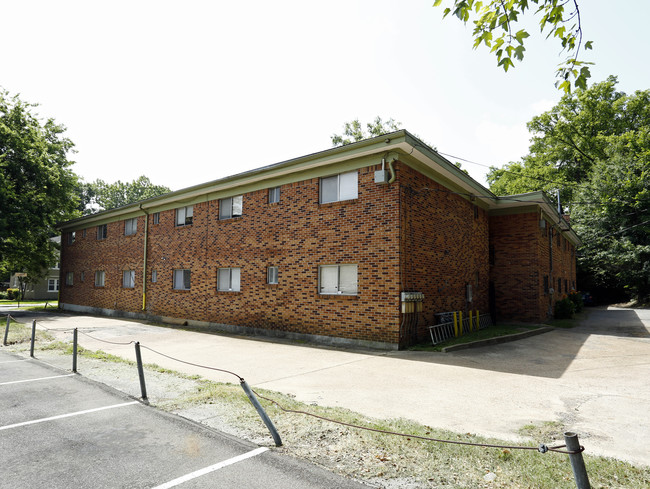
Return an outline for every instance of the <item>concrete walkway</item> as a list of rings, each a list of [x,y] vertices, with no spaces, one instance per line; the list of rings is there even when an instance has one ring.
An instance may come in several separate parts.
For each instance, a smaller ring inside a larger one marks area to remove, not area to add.
[[[577,432],[588,454],[599,454],[650,465],[650,425],[647,421],[650,409],[650,310],[588,309],[588,318],[579,326],[569,330],[561,329],[515,342],[449,353],[411,352],[372,352],[329,349],[256,339],[197,333],[152,326],[132,321],[74,315],[37,316],[38,326],[53,329],[80,329],[79,342],[83,347],[134,359],[134,345],[117,345],[103,341],[120,342],[138,341],[144,346],[186,361],[230,370],[244,377],[252,385],[295,395],[299,401],[328,406],[340,406],[377,418],[404,417],[435,427],[515,440],[519,428],[526,424],[559,421],[568,429]],[[234,376],[175,362],[143,348],[143,361],[219,381],[238,382]],[[71,339],[71,334],[59,331],[54,333],[62,339]]]

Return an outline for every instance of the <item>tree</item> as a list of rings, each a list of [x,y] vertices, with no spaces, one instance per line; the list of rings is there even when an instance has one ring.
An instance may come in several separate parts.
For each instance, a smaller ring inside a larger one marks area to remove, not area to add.
[[[126,182],[118,181],[114,183],[107,183],[100,179],[90,183],[81,183],[78,190],[84,214],[89,214],[103,210],[119,207],[132,203],[165,194],[170,192],[171,190],[165,186],[155,185],[145,176],[141,176],[131,182]]]
[[[558,40],[563,51],[568,53],[566,58],[558,67],[556,74],[556,86],[568,93],[572,90],[572,79],[574,88],[586,89],[590,73],[588,65],[593,64],[580,60],[580,49],[592,49],[592,42],[588,41],[583,44],[583,38],[580,12],[577,0],[491,0],[487,1],[471,0],[453,0],[452,6],[444,9],[443,18],[452,14],[465,23],[472,19],[474,25],[473,36],[475,49],[482,44],[489,48],[491,53],[495,54],[498,64],[507,72],[509,68],[515,66],[514,60],[523,61],[525,50],[525,39],[531,36],[524,28],[515,32],[515,26],[527,12],[533,4],[537,7],[533,14],[539,18],[540,32],[548,31],[547,38],[552,37]],[[440,6],[444,0],[434,0],[434,6]]]
[[[335,134],[331,136],[332,146],[338,146],[345,145],[365,139],[378,136],[401,129],[401,122],[396,122],[393,118],[383,121],[378,115],[373,122],[366,124],[366,129],[365,131],[358,119],[345,123],[342,135]]]
[[[21,101],[17,96],[11,96],[6,90],[0,90],[0,270],[4,272],[25,272],[31,279],[42,277],[46,270],[55,263],[57,247],[49,238],[57,234],[56,223],[74,217],[77,203],[76,189],[77,177],[70,169],[73,163],[68,157],[75,145],[63,135],[65,128],[51,119],[42,122],[32,112],[37,105]]]
[[[630,96],[616,90],[616,77],[610,77],[586,90],[578,89],[573,95],[565,95],[553,109],[532,119],[527,128],[534,134],[528,154],[519,162],[511,163],[500,169],[492,168],[487,176],[491,191],[499,195],[513,194],[542,189],[555,194],[556,189],[561,189],[561,200],[570,211],[572,224],[583,240],[583,247],[577,261],[582,282],[607,290],[622,290],[642,301],[650,295],[650,91],[638,91]]]

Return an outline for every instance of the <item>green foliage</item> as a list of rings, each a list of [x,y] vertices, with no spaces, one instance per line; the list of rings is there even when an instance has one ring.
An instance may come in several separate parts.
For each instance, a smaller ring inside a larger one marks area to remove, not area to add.
[[[131,182],[126,182],[118,181],[114,183],[107,183],[100,179],[90,183],[80,183],[78,190],[80,197],[83,215],[89,214],[126,205],[165,194],[170,192],[171,190],[165,186],[155,185],[145,176],[141,176]]]
[[[582,295],[580,292],[575,291],[568,294],[568,298],[574,305],[574,310],[577,314],[583,310],[584,306]]]
[[[650,296],[650,90],[638,91],[631,95],[616,90],[617,77],[610,77],[605,81],[594,85],[586,90],[579,89],[573,94],[564,96],[553,109],[533,118],[527,127],[533,135],[528,155],[519,162],[511,163],[499,169],[492,167],[487,177],[491,190],[498,195],[512,195],[542,189],[554,195],[559,187],[562,201],[571,214],[571,223],[584,243],[578,258],[578,270],[591,288],[623,291],[641,301]]]
[[[515,30],[515,26],[533,5],[537,8],[531,13],[539,19],[540,33],[548,32],[546,38],[555,39],[561,45],[561,52],[567,53],[565,60],[559,65],[556,74],[556,87],[570,94],[572,87],[586,89],[590,73],[588,66],[592,63],[579,60],[580,50],[583,46],[586,51],[592,49],[593,41],[582,42],[582,33],[581,18],[577,0],[570,1],[562,0],[492,0],[488,1],[470,0],[453,0],[451,7],[444,8],[443,18],[451,14],[466,24],[470,19],[474,25],[473,35],[474,39],[473,48],[485,45],[496,57],[498,66],[502,66],[505,71],[515,66],[514,60],[523,61],[525,51],[524,40],[531,36],[525,29]],[[434,0],[434,6],[440,6],[444,0]]]
[[[57,245],[49,239],[57,234],[56,223],[74,217],[77,200],[75,191],[77,178],[70,168],[73,163],[67,158],[73,149],[73,143],[62,135],[66,129],[51,119],[41,122],[33,112],[36,105],[23,102],[16,96],[12,96],[6,91],[0,89],[0,210],[0,271],[7,272],[19,271],[28,273],[30,277],[41,277],[56,260]]]
[[[554,314],[554,319],[570,319],[576,311],[575,310],[575,305],[573,301],[567,297],[563,298],[555,303]]]
[[[358,119],[345,123],[343,133],[341,134],[335,134],[331,136],[332,145],[337,146],[346,145],[355,142],[389,133],[400,129],[402,123],[396,122],[393,118],[383,121],[378,115],[372,123],[367,123],[365,131]]]
[[[6,292],[6,298],[9,300],[17,300],[21,299],[21,296],[20,289],[16,288],[8,288]]]

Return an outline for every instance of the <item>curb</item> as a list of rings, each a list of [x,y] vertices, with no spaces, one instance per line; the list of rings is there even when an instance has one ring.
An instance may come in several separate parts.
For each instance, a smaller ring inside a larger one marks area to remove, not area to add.
[[[484,340],[479,340],[463,344],[453,345],[446,347],[441,350],[444,353],[467,349],[499,344],[518,340],[546,333],[555,329],[551,327],[543,327],[537,329],[513,334],[496,337]]]

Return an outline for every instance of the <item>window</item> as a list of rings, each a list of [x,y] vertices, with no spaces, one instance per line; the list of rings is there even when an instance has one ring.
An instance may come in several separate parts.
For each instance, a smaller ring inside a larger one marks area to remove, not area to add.
[[[133,219],[129,219],[125,220],[125,235],[132,235],[136,234],[137,230],[137,218],[131,218]]]
[[[107,224],[103,224],[105,225],[101,225],[97,226],[97,239],[100,240],[106,239],[107,235]]]
[[[268,200],[269,204],[276,203],[280,202],[280,191],[281,187],[277,186],[279,187],[269,188]]]
[[[133,270],[126,270],[124,271],[123,272],[123,279],[122,284],[123,288],[134,288],[135,286],[135,271]]]
[[[176,208],[176,226],[180,226],[191,225],[193,221],[193,206],[184,206],[186,207]]]
[[[160,220],[160,212],[157,212],[153,214],[153,224],[155,225],[159,224]]]
[[[560,278],[558,278],[558,293],[562,293],[562,279]]]
[[[269,266],[267,270],[267,283],[270,284],[278,284],[279,272],[279,270],[277,266]]]
[[[74,282],[74,272],[67,272],[65,276],[65,284],[69,286],[72,286]]]
[[[152,283],[156,283],[157,281],[157,272],[156,270],[152,270],[151,275],[151,281]]]
[[[189,269],[178,269],[173,271],[173,288],[177,290],[190,290],[191,282],[191,273]]]
[[[358,293],[357,265],[323,265],[319,267],[319,294],[335,294],[354,295]]]
[[[74,231],[67,233],[67,243],[68,245],[72,245],[75,241],[76,237],[76,232]]]
[[[548,276],[544,276],[543,279],[543,286],[544,294],[548,294],[549,292],[549,278]]]
[[[218,270],[217,285],[217,291],[240,291],[240,284],[241,268],[221,268]]]
[[[83,229],[82,236],[84,239],[86,236],[86,229]]]
[[[242,215],[243,205],[243,196],[238,196],[232,197],[219,200],[219,219],[229,219],[234,217],[238,217]]]
[[[320,203],[326,203],[347,200],[356,199],[358,196],[358,182],[357,171],[346,173],[320,179]]]
[[[54,292],[59,291],[59,280],[57,279],[48,279],[48,292]]]
[[[98,287],[104,287],[105,285],[105,272],[103,271],[96,271],[95,274],[95,286]]]
[[[83,282],[84,282],[85,278],[85,273],[83,270],[80,275],[80,281]]]

